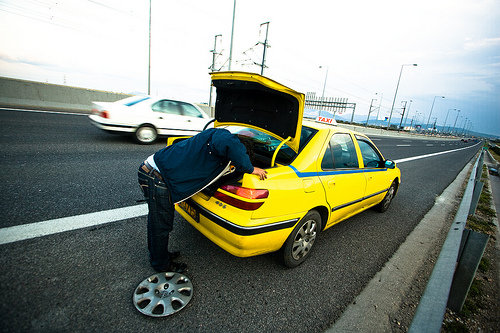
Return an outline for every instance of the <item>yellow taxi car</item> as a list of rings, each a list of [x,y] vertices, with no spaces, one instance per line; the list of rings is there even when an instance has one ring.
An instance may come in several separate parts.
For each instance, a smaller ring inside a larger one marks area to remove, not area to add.
[[[267,169],[267,180],[260,180],[258,176],[247,174],[229,174],[187,200],[176,205],[176,210],[192,225],[216,244],[235,256],[246,257],[280,250],[283,263],[290,268],[302,263],[309,255],[320,232],[372,206],[382,212],[387,210],[399,187],[401,175],[394,162],[386,160],[370,139],[362,134],[322,122],[303,119],[304,95],[260,75],[240,72],[219,72],[212,74],[212,82],[217,90],[214,127],[223,127],[252,143],[252,148],[249,154],[254,166]],[[175,144],[172,137],[168,142]]]

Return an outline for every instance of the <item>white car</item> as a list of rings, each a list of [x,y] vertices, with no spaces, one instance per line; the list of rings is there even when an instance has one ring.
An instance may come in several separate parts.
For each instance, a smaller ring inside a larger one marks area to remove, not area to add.
[[[138,142],[144,144],[149,144],[154,142],[159,135],[188,136],[195,135],[203,130],[205,126],[211,119],[208,115],[195,104],[167,99],[148,96],[133,96],[114,102],[93,102],[93,108],[92,113],[89,117],[92,123],[100,129],[110,132],[121,132],[132,133]]]

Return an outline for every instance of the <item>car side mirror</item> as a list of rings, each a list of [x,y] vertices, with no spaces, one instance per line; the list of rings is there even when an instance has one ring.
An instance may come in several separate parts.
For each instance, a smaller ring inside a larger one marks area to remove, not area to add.
[[[385,163],[384,162],[386,168],[390,169],[394,169],[396,167],[396,163],[395,162],[390,160],[386,160]]]

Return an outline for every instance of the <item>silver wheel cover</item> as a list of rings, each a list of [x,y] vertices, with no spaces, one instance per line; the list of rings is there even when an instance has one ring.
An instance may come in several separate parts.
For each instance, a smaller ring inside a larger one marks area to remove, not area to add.
[[[292,257],[296,260],[300,260],[300,259],[308,254],[312,247],[316,238],[317,232],[317,222],[312,219],[302,225],[302,227],[297,230],[291,250]]]
[[[165,272],[152,275],[140,283],[134,292],[133,299],[133,303],[138,311],[146,315],[154,317],[164,317],[176,313],[185,307],[189,302],[193,295],[193,286],[189,278],[182,274],[170,272]]]
[[[139,141],[144,142],[151,142],[156,138],[156,134],[154,129],[150,127],[142,127],[138,129],[136,134]]]

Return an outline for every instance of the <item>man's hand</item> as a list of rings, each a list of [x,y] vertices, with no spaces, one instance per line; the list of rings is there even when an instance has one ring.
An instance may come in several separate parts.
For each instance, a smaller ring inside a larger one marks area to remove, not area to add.
[[[252,173],[252,174],[257,175],[259,176],[260,180],[263,180],[267,178],[267,171],[263,169],[255,167]]]

